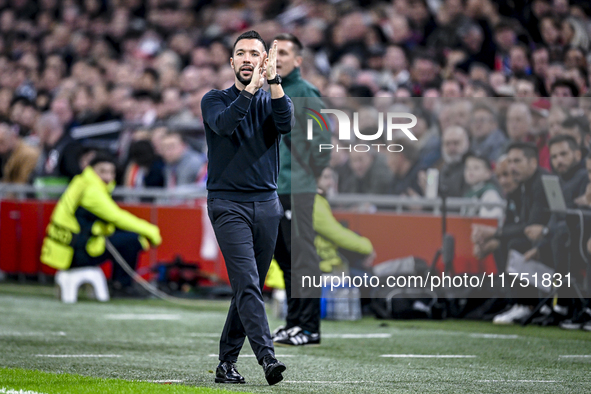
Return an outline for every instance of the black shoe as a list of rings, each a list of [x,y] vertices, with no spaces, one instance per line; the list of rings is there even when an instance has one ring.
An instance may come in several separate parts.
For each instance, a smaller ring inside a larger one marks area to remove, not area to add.
[[[585,324],[591,322],[591,309],[586,308],[581,311],[575,316],[571,319],[565,320],[559,324],[560,328],[567,330],[575,330],[582,329]]]
[[[550,315],[543,318],[538,321],[533,322],[535,321],[532,320],[532,324],[537,324],[543,327],[550,326],[558,326],[561,322],[565,320],[566,318],[565,316],[559,313],[557,313],[553,311]]]
[[[234,363],[225,361],[227,362],[220,362],[216,370],[215,383],[242,384],[246,383],[244,377],[240,375],[236,368]]]
[[[275,357],[268,355],[264,357],[262,364],[265,373],[265,377],[269,385],[274,385],[278,383],[283,380],[282,372],[286,371],[286,366],[282,362],[278,361]]]

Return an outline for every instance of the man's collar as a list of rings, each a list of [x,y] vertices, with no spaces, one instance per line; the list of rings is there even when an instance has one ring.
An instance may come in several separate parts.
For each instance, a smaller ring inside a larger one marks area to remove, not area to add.
[[[521,183],[527,187],[531,186],[531,185],[536,177],[540,171],[540,167],[537,167],[536,169],[528,179]]]
[[[301,78],[301,74],[300,69],[299,67],[295,67],[289,74],[284,77],[283,75],[282,78],[282,82],[285,83],[290,83],[295,81]]]

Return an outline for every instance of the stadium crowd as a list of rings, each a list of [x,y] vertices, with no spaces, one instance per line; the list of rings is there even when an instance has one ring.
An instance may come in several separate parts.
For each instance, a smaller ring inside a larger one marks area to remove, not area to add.
[[[359,113],[359,129],[375,132],[379,111],[412,112],[419,120],[413,131],[419,143],[409,145],[402,135],[384,143],[404,144],[403,153],[334,151],[331,162],[337,182],[333,192],[423,196],[426,189],[426,169],[439,168],[439,180],[448,196],[478,198],[486,202],[514,201],[506,210],[481,208],[476,214],[501,220],[499,229],[476,227],[473,232],[474,254],[479,257],[494,252],[500,269],[505,268],[501,252],[512,246],[530,257],[550,257],[549,265],[555,266],[568,233],[566,220],[534,207],[547,205],[540,188],[540,175],[549,171],[560,176],[568,206],[591,206],[589,143],[591,134],[590,54],[591,4],[581,0],[535,0],[519,2],[501,0],[285,1],[257,0],[81,0],[0,0],[0,129],[1,181],[46,184],[67,182],[90,162],[98,149],[107,147],[117,154],[119,166],[118,184],[130,187],[175,187],[205,183],[207,170],[200,99],[211,89],[225,89],[234,83],[234,73],[229,64],[232,43],[243,30],[257,30],[268,43],[280,32],[293,32],[305,45],[301,73],[336,107]],[[91,137],[79,138],[74,131],[97,124]]]

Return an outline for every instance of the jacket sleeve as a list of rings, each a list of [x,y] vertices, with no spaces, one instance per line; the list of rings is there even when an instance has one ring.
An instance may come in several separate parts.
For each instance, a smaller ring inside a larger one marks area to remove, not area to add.
[[[511,198],[509,198],[505,212],[505,218],[503,226],[497,230],[497,232],[494,237],[500,240],[508,240],[512,238],[521,236],[525,236],[524,231],[526,225],[522,223],[515,223],[515,213],[514,208],[512,208],[513,203]]]
[[[533,201],[530,209],[530,213],[529,217],[527,221],[527,225],[538,224],[545,225],[549,223],[550,217],[550,213],[545,191],[544,191],[541,180],[540,181],[536,180],[536,182],[532,189]]]
[[[369,255],[373,250],[373,246],[370,240],[357,234],[341,225],[332,214],[328,201],[322,197],[317,195],[315,201],[313,212],[313,226],[315,231],[324,238],[332,242],[339,247],[348,250],[362,254]]]
[[[291,100],[288,96],[284,94],[284,96],[280,98],[275,99],[271,99],[272,115],[275,126],[277,130],[280,134],[285,134],[289,133],[292,129],[293,125],[295,124],[295,120],[293,108],[293,104]]]
[[[18,164],[15,176],[11,181],[15,183],[25,184],[29,182],[31,175],[35,168],[39,155],[39,150],[31,148],[23,154],[22,159]]]
[[[247,92],[241,92],[235,100],[228,106],[222,100],[219,92],[212,90],[203,97],[201,104],[202,113],[204,122],[217,134],[221,136],[227,136],[232,135],[240,123],[244,118],[248,112],[252,98]]]
[[[158,227],[120,208],[113,200],[109,194],[97,187],[90,186],[85,191],[81,200],[80,205],[107,223],[111,223],[121,230],[133,232],[146,237],[155,247],[161,243],[161,237]]]

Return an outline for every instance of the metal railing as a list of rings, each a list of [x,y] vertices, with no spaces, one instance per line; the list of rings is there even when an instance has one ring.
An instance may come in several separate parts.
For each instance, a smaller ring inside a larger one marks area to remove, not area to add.
[[[159,205],[177,205],[181,203],[191,202],[197,199],[206,198],[207,194],[206,190],[202,187],[192,186],[181,186],[173,189],[155,188],[135,188],[119,187],[115,188],[112,194],[114,198],[128,203],[143,202],[147,201]],[[10,199],[23,200],[27,199],[50,200],[57,200],[61,194],[65,191],[66,186],[39,186],[16,184],[0,183],[0,199]]]
[[[401,213],[420,208],[425,214],[441,215],[442,198],[431,199],[418,197],[366,194],[339,194],[329,198],[330,205],[346,208],[365,206],[372,206],[381,211],[387,210]],[[112,195],[119,200],[130,203],[147,201],[159,205],[177,205],[181,203],[190,203],[195,200],[207,197],[207,191],[202,187],[190,185],[178,187],[173,189],[153,188],[136,188],[116,187]],[[26,199],[57,200],[61,194],[65,190],[65,186],[46,186],[42,187],[27,185],[0,183],[0,199],[13,199],[22,200]],[[457,214],[473,216],[478,209],[485,208],[505,207],[506,202],[492,203],[469,198],[446,198],[446,204],[449,211]]]
[[[393,210],[400,213],[406,211],[411,207],[417,207],[432,210],[431,212],[436,215],[440,214],[443,201],[440,197],[432,199],[421,197],[394,196],[386,195],[364,194],[339,194],[330,198],[329,201],[332,205],[343,206],[365,205],[369,204],[374,206],[378,209],[384,209]],[[506,202],[504,201],[495,203],[487,202],[483,202],[476,199],[451,197],[446,199],[446,205],[448,210],[462,214],[466,214],[470,211],[474,211],[480,208],[505,208]]]

